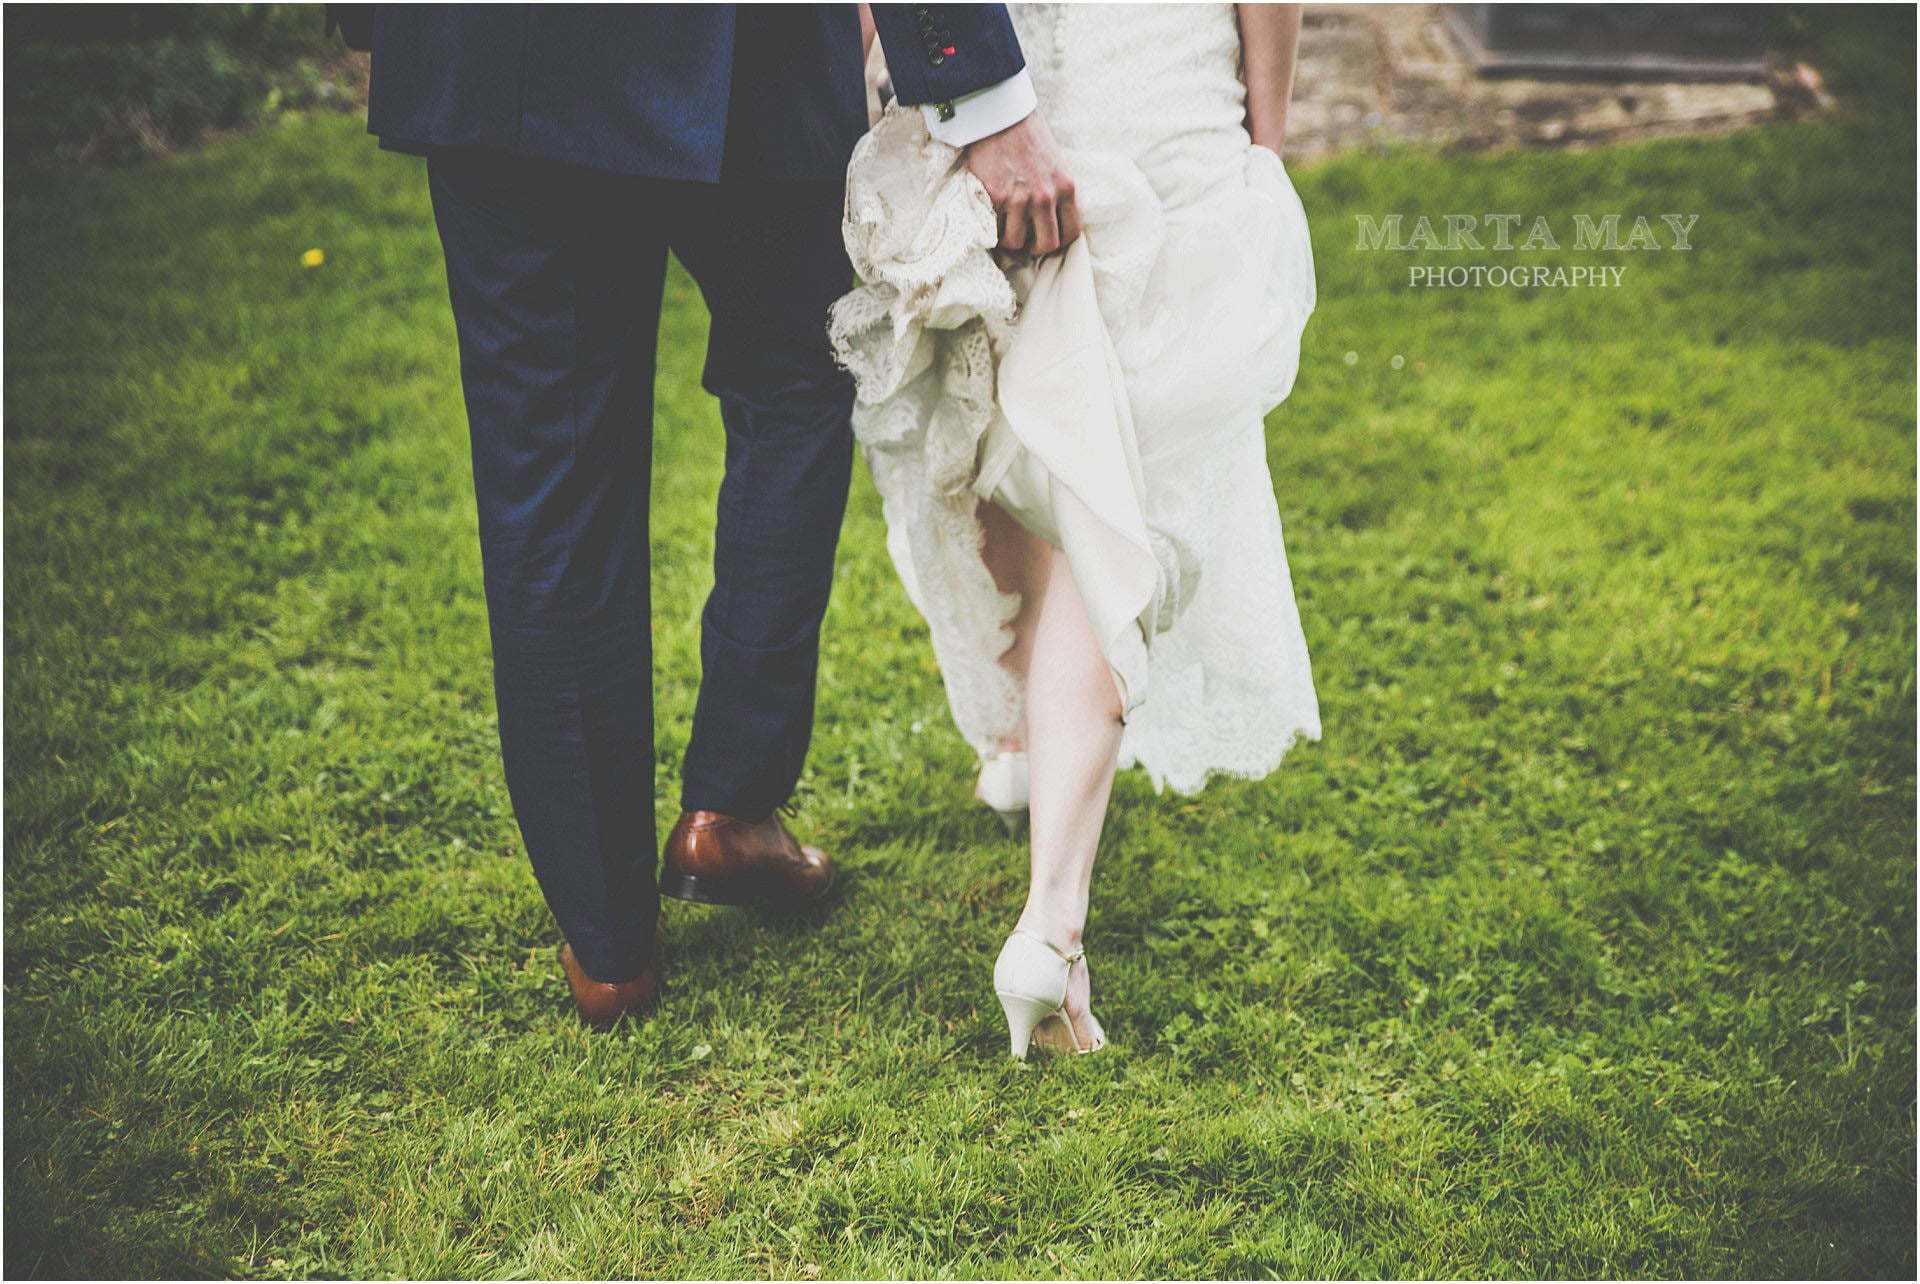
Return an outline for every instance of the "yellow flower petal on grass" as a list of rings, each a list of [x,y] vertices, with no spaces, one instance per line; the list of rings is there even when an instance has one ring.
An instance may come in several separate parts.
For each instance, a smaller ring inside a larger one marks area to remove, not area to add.
[[[325,261],[325,256],[323,251],[317,248],[313,248],[306,251],[301,257],[302,265],[308,268],[314,268],[322,265]]]

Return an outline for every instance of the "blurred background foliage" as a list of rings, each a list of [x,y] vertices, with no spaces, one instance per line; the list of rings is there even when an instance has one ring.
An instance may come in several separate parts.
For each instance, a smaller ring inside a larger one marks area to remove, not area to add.
[[[365,105],[367,60],[325,33],[324,4],[17,4],[5,5],[5,137],[8,168],[145,161],[222,134],[313,110],[358,111]],[[1803,3],[1771,7],[1767,45],[1785,64],[1803,58],[1818,65],[1829,87],[1847,99],[1911,101],[1915,92],[1911,43],[1889,30],[1903,21],[1898,6]]]
[[[9,165],[72,161],[126,162],[160,156],[219,132],[252,126],[285,113],[321,107],[357,109],[364,100],[364,61],[324,34],[323,4],[148,5],[136,4],[16,4],[5,6],[5,139]]]

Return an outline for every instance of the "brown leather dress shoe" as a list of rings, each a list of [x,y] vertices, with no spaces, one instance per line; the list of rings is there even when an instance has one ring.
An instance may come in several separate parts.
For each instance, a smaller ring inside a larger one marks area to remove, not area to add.
[[[586,973],[579,963],[569,942],[562,942],[559,956],[581,1018],[596,1029],[608,1029],[618,1022],[621,1017],[631,1015],[637,1018],[651,1011],[657,1000],[660,967],[658,957],[637,978],[621,983],[608,983],[595,980]]]
[[[817,848],[798,844],[777,813],[759,821],[746,821],[717,811],[684,811],[667,839],[663,853],[660,883],[661,894],[701,903],[723,905],[763,904],[779,908],[796,908],[821,899],[831,886],[834,870],[826,854]]]

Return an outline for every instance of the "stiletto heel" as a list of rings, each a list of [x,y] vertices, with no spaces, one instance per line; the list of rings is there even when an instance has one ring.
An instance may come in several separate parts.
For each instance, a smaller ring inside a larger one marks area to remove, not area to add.
[[[1066,954],[1038,936],[1017,928],[1005,941],[994,968],[994,988],[1008,1022],[1011,1054],[1024,1062],[1030,1047],[1037,1046],[1047,1051],[1089,1053],[1105,1046],[1104,1034],[1095,1022],[1096,1036],[1088,1046],[1080,1046],[1065,1006],[1069,975],[1073,965],[1086,957],[1083,949]]]
[[[1045,1021],[1055,1014],[1056,1009],[1045,1001],[1009,993],[997,993],[1009,1030],[1011,1054],[1016,1059],[1024,1061],[1035,1030]]]
[[[1022,751],[1010,751],[987,756],[982,761],[974,795],[995,812],[1011,837],[1017,835],[1028,820],[1029,784],[1027,754]]]

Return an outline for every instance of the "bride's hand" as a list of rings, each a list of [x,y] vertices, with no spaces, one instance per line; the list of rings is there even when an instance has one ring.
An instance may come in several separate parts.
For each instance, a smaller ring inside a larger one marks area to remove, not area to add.
[[[968,167],[985,188],[995,208],[1003,250],[1024,250],[1037,257],[1065,247],[1081,234],[1081,219],[1075,202],[1073,182],[1043,117],[1037,110],[1013,126],[972,143],[966,150]]]

